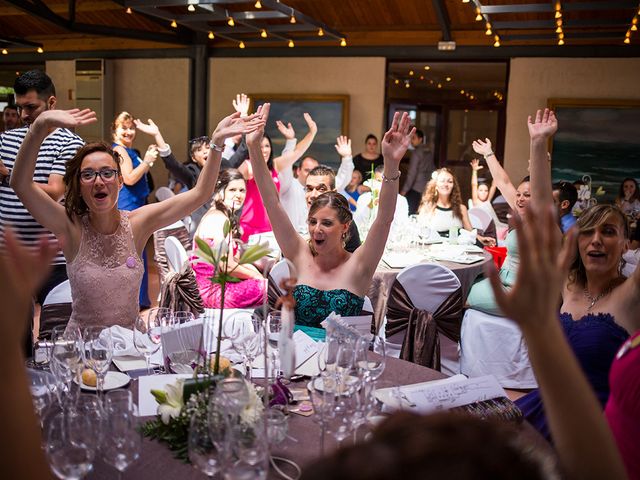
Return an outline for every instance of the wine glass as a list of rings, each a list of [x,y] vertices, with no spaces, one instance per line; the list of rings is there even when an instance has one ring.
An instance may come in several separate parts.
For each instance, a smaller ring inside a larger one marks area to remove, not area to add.
[[[271,361],[270,375],[273,375],[274,379],[279,377],[280,373],[280,368],[278,343],[281,327],[281,312],[277,311],[268,313],[267,328],[268,341],[271,351],[269,356]]]
[[[226,408],[229,414],[233,416],[238,415],[249,401],[249,392],[244,378],[230,377],[224,379],[216,385],[215,395],[220,395],[221,402]]]
[[[191,418],[188,437],[188,455],[191,463],[208,477],[213,478],[217,472],[221,471],[222,453],[212,440],[207,421],[203,416],[196,411]]]
[[[384,370],[386,362],[386,353],[385,340],[376,335],[370,343],[367,338],[361,337],[357,342],[355,354],[355,365],[363,372],[366,377],[374,382],[381,376]]]
[[[331,337],[327,337],[323,345],[319,345],[317,358],[319,371],[324,375],[333,375],[336,369],[337,357],[340,346],[338,339]]]
[[[84,347],[82,350],[84,363],[86,367],[94,370],[97,376],[97,382],[96,389],[99,395],[103,393],[104,387],[104,379],[111,363],[113,352],[113,338],[110,329],[99,326],[88,326],[83,331]]]
[[[246,373],[246,377],[250,382],[252,379],[252,374],[253,362],[257,356],[261,354],[263,350],[263,331],[261,318],[253,313],[250,324],[243,318],[234,318],[233,321],[234,324],[233,329],[238,332],[234,337],[232,341],[234,346],[242,356],[244,370]]]
[[[41,419],[43,411],[49,403],[51,399],[51,383],[56,381],[52,374],[48,372],[38,370],[28,369],[31,395],[35,410]]]
[[[142,444],[141,432],[137,430],[135,421],[136,407],[133,403],[132,394],[127,390],[116,390],[107,392],[105,402],[105,413],[107,421],[104,433],[104,438],[101,451],[103,460],[118,470],[120,479],[125,470],[139,458]]]
[[[71,385],[74,378],[79,382],[82,359],[83,339],[79,328],[60,326],[56,326],[52,331],[51,337],[52,341],[50,366],[57,383],[56,394],[61,405],[71,391]]]
[[[224,474],[226,480],[238,480],[251,478],[260,480],[266,479],[268,462],[268,444],[262,422],[258,422],[253,428],[240,423],[235,424],[230,431],[229,445],[231,455],[226,465]]]
[[[136,350],[144,356],[147,369],[147,375],[151,375],[151,368],[150,364],[151,358],[159,349],[161,344],[161,335],[162,329],[157,316],[149,316],[147,323],[142,316],[138,315],[134,323],[133,332],[133,340]]]
[[[85,432],[91,432],[91,423],[88,417],[77,415],[67,415],[63,412],[57,412],[48,417],[45,428],[45,448],[51,468],[58,478],[66,480],[79,480],[92,470],[95,451],[85,443],[86,437]]]

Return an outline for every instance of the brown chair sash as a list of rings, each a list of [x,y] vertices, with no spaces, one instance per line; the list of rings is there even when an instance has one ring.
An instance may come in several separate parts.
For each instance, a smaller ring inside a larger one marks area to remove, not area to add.
[[[42,306],[40,315],[39,340],[49,340],[54,327],[59,326],[66,326],[72,313],[72,303],[59,303],[55,304],[50,304]]]
[[[161,294],[160,306],[169,308],[174,311],[191,311],[196,317],[205,311],[200,295],[194,273],[190,265],[186,261],[180,272],[169,275],[165,280]]]
[[[406,333],[399,358],[440,371],[440,349],[439,332],[454,341],[459,341],[462,316],[463,301],[461,288],[456,289],[440,306],[434,313],[423,310],[415,307],[401,283],[396,279],[390,291],[387,307],[387,322],[385,332],[387,338],[406,329]]]

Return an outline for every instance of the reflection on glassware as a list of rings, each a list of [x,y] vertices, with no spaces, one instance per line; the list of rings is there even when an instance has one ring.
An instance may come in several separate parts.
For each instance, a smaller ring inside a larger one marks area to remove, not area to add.
[[[118,470],[120,479],[125,470],[139,458],[140,454],[142,441],[141,432],[137,430],[135,418],[137,411],[131,392],[127,390],[114,390],[107,393],[105,397],[105,414],[106,422],[104,432],[104,439],[101,450],[103,460]]]
[[[191,419],[188,437],[188,453],[189,459],[193,466],[197,468],[208,477],[212,478],[221,469],[222,457],[222,453],[216,446],[211,438],[206,418],[202,418],[196,411]]]
[[[158,316],[149,316],[147,323],[142,316],[138,315],[134,323],[133,330],[133,337],[134,345],[137,351],[144,356],[147,368],[147,374],[151,375],[150,358],[160,349],[162,328]]]
[[[86,368],[91,368],[96,372],[97,378],[97,382],[96,389],[99,395],[103,392],[104,386],[104,378],[109,368],[112,359],[113,351],[113,338],[110,329],[99,326],[88,326],[83,331],[84,348],[82,350],[83,361]]]
[[[45,427],[45,447],[49,460],[51,468],[58,478],[68,480],[79,480],[92,470],[95,451],[86,444],[86,432],[91,432],[91,423],[87,417],[76,415],[67,415],[62,412],[58,412],[48,417]]]

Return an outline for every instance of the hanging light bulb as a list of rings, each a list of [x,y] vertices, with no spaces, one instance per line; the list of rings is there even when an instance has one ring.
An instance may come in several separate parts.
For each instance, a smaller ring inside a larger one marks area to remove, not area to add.
[[[290,48],[294,48],[295,44],[294,44],[293,40],[290,39],[288,43],[288,47]]]
[[[632,22],[631,30],[633,31],[637,31],[638,29],[637,25],[638,21],[638,19],[637,17],[633,17]]]
[[[623,42],[625,44],[630,44],[630,38],[626,37]]]
[[[559,35],[558,33],[558,38],[560,39],[564,39],[564,33],[560,33]]]
[[[438,83],[437,86],[438,89],[441,89],[442,88],[442,84],[440,83]]]
[[[321,28],[320,27],[317,34],[321,37],[324,36],[324,30]]]
[[[261,4],[260,0],[257,0],[255,3],[254,7],[258,9],[262,8],[262,4]]]
[[[558,19],[562,18],[562,12],[559,10],[558,9],[555,13],[555,18]]]
[[[245,45],[243,41],[242,40],[239,44],[239,48],[242,49],[246,48],[245,47]]]
[[[420,77],[420,80],[424,80],[424,76],[422,74]]]
[[[177,28],[177,22],[174,20],[172,20],[170,26],[173,28]]]
[[[429,71],[431,67],[429,65],[425,65],[424,68],[424,70],[428,71],[428,69]]]
[[[500,47],[499,35],[495,35],[494,39],[495,41],[493,45],[495,47]]]
[[[2,54],[5,55],[7,55],[9,53],[7,49],[5,48],[2,49]]]
[[[260,33],[260,36],[263,38],[267,38],[268,35],[266,30],[264,29],[262,29]]]
[[[561,39],[560,36],[558,40],[558,45],[564,45],[564,41],[562,37]]]
[[[191,12],[195,12],[195,6],[193,4],[189,4],[187,8],[188,11]]]
[[[410,70],[409,73],[410,76],[413,76],[414,75],[414,71],[412,70]]]
[[[397,86],[400,82],[400,80],[399,79],[395,79],[395,82],[394,82]]]
[[[410,88],[410,84],[407,80],[405,83],[405,88]]]
[[[464,95],[465,94],[465,90],[463,89],[461,89],[460,92],[460,94]]]
[[[471,1],[469,0],[462,0],[462,3],[468,3]]]
[[[291,24],[295,24],[296,22],[296,18],[294,13],[292,9],[291,16],[289,21]]]
[[[453,79],[449,76],[448,76],[444,79],[448,82],[449,82]]]
[[[229,16],[228,19],[227,24],[232,27],[236,25],[235,24],[233,17]]]
[[[131,8],[129,7],[127,7],[126,12],[127,14],[131,14],[133,13]]]
[[[631,33],[629,29],[625,34],[625,37],[628,38],[631,36]]]
[[[341,47],[346,47],[347,45],[346,39],[344,38],[342,38],[340,44]]]
[[[470,95],[469,98],[470,100],[474,100],[475,96],[474,95]]]
[[[491,25],[488,21],[486,24],[486,29],[485,33],[487,36],[492,35]]]
[[[482,16],[480,8],[476,8],[476,15],[475,20],[477,21],[481,21],[483,20],[483,16]]]
[[[562,33],[562,27],[560,26],[558,26],[555,31],[557,33]]]
[[[44,51],[42,47],[38,47],[36,51],[38,52],[36,53],[42,54]]]
[[[215,36],[213,32],[211,30],[208,34],[208,38],[212,40],[216,37]]]

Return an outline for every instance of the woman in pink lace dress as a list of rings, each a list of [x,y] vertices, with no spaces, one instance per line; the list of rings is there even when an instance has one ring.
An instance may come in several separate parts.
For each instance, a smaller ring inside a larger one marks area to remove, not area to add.
[[[215,189],[212,208],[203,217],[195,235],[207,242],[212,246],[231,241],[233,255],[229,261],[229,268],[233,270],[233,275],[243,281],[235,283],[228,283],[225,292],[225,308],[239,308],[257,305],[263,303],[266,290],[265,280],[261,273],[252,265],[238,265],[239,249],[235,239],[240,239],[241,233],[236,214],[243,206],[246,196],[246,182],[243,176],[238,170],[229,169],[220,173]],[[210,308],[220,308],[221,301],[220,294],[220,285],[210,282],[215,270],[212,265],[199,261],[197,257],[192,257],[191,261],[202,300],[205,307]],[[231,225],[230,240],[224,233],[224,225],[228,219]]]
[[[43,113],[33,122],[18,154],[10,185],[34,218],[60,240],[66,260],[73,301],[73,308],[69,326],[100,325],[108,326],[115,325],[131,326],[138,313],[138,294],[143,273],[143,266],[140,254],[153,232],[189,214],[211,198],[220,166],[222,147],[227,137],[252,131],[264,124],[253,116],[242,118],[237,114],[224,118],[212,134],[209,159],[193,189],[160,203],[149,204],[130,212],[118,210],[118,195],[123,182],[119,155],[106,143],[90,143],[79,149],[74,158],[68,162],[64,179],[66,186],[64,206],[47,195],[33,180],[36,159],[40,146],[50,131],[58,127],[74,128],[94,122],[97,118],[92,110],[49,110]]]

